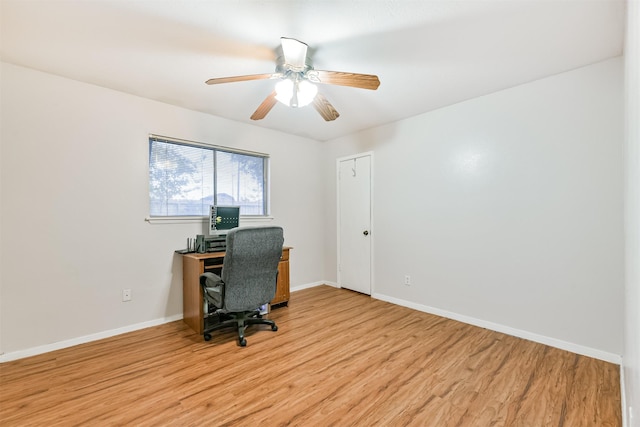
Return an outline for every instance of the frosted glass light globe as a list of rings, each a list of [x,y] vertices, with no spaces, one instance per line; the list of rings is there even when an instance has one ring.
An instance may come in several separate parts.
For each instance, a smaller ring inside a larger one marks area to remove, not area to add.
[[[318,90],[316,85],[306,80],[295,82],[289,79],[284,79],[277,83],[275,87],[276,94],[275,98],[280,102],[288,106],[295,107],[302,107],[311,103],[317,94]],[[293,98],[294,90],[297,86],[297,105]]]

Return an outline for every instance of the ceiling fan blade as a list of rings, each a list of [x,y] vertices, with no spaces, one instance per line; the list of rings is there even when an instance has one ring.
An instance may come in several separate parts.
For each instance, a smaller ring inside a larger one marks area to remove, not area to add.
[[[332,121],[336,119],[340,116],[336,109],[333,106],[322,94],[318,93],[312,102],[314,107],[324,119],[326,121]]]
[[[258,80],[265,79],[273,79],[281,77],[281,73],[267,73],[263,74],[259,74],[239,76],[228,77],[216,78],[212,78],[204,82],[209,85],[225,83],[244,81]]]
[[[375,75],[341,72],[334,71],[310,70],[306,74],[307,78],[314,83],[328,84],[353,87],[372,90],[376,90],[380,84],[379,78]]]
[[[275,99],[276,93],[274,90],[270,95],[269,94],[252,115],[250,118],[253,120],[260,120],[264,118],[270,111],[277,102],[276,97]]]
[[[301,71],[305,69],[308,46],[304,43],[292,38],[281,37],[281,44],[285,65],[294,70],[295,71]]]

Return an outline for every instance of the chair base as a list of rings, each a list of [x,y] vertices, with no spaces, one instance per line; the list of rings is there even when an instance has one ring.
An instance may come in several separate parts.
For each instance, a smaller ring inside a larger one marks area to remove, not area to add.
[[[263,324],[270,325],[272,331],[277,331],[278,327],[273,320],[262,318],[262,316],[258,310],[239,312],[227,313],[221,313],[221,316],[229,317],[220,322],[209,327],[204,330],[203,335],[205,341],[209,341],[211,338],[211,332],[217,330],[225,328],[233,327],[237,328],[238,336],[238,342],[240,346],[244,347],[247,343],[245,336],[245,330],[247,326],[254,324]]]

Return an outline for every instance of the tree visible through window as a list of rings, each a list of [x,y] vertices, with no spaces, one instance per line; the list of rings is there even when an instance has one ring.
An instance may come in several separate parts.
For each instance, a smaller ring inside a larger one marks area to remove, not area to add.
[[[174,142],[151,137],[149,141],[149,178],[150,212],[151,217],[174,216],[207,216],[211,204],[240,206],[241,215],[266,215],[266,173],[267,156],[225,150],[217,148]]]

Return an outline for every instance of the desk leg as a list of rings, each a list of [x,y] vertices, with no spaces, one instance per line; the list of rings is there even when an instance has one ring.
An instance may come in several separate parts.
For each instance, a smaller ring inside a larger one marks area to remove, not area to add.
[[[203,334],[203,297],[201,288],[199,282],[199,277],[204,271],[204,264],[202,260],[187,257],[183,257],[183,321],[198,334]]]

